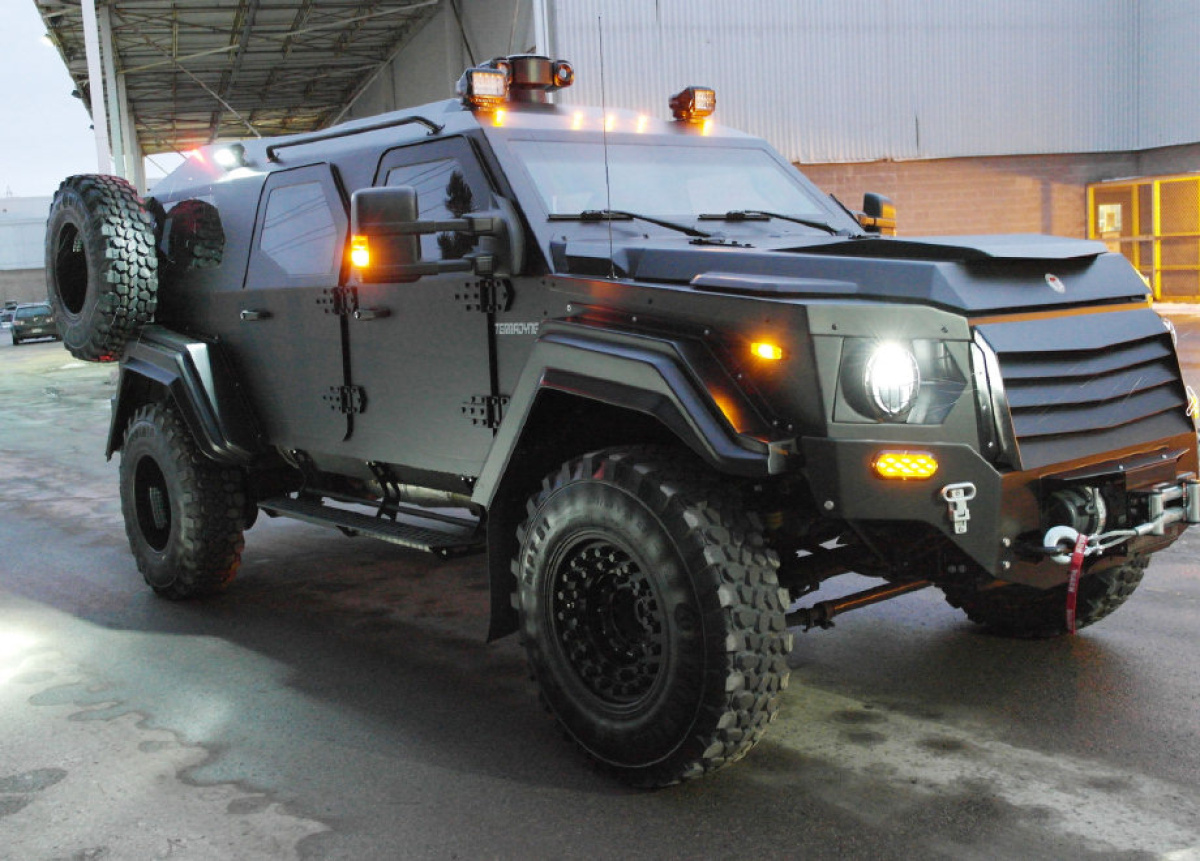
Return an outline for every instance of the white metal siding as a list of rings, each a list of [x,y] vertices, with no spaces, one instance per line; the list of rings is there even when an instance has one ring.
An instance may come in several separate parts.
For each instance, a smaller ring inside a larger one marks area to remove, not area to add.
[[[1002,3],[961,0],[757,0],[735,4],[718,0],[555,0],[551,17],[553,53],[576,63],[578,84],[562,98],[567,103],[600,103],[599,28],[603,28],[606,101],[609,105],[634,108],[664,116],[668,95],[692,83],[717,89],[719,121],[767,137],[792,160],[812,162],[1123,150],[1145,147],[1140,130],[1147,98],[1138,76],[1149,77],[1146,38],[1163,39],[1180,58],[1197,44],[1196,25],[1182,34],[1146,7],[1169,7],[1196,9],[1196,0],[1008,0]],[[1194,141],[1196,91],[1200,88],[1194,60],[1187,64],[1191,99],[1153,122]],[[1173,88],[1165,73],[1155,69],[1154,87]],[[1172,117],[1185,108],[1192,113],[1185,121]],[[1156,142],[1172,135],[1155,129]],[[1139,22],[1154,32],[1139,34]]]
[[[13,198],[0,198],[0,270],[38,269],[44,265],[44,238],[50,198],[46,197]]]
[[[1200,3],[1195,0],[1154,0],[1138,4],[1138,26],[1140,34],[1139,75],[1136,91],[1137,116],[1141,132],[1139,147],[1145,148],[1200,141]]]

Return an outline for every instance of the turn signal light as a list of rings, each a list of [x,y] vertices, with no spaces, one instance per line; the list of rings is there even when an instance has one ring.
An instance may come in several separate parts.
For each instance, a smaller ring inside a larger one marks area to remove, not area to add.
[[[917,480],[931,478],[938,470],[938,463],[935,457],[928,452],[882,451],[877,454],[872,463],[872,469],[880,478],[898,480]]]
[[[364,269],[368,267],[370,263],[370,254],[368,237],[355,235],[351,237],[350,256],[351,262],[353,266],[360,269]]]
[[[784,358],[784,350],[779,346],[769,342],[755,342],[751,344],[751,351],[754,356],[760,359],[771,361],[778,361]]]

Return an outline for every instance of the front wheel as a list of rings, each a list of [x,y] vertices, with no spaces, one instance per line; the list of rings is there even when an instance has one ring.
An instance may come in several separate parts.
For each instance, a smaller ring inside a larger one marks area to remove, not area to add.
[[[235,576],[243,546],[243,525],[246,497],[242,475],[236,470],[223,467],[201,456],[177,413],[165,404],[153,404],[139,408],[126,429],[120,464],[120,494],[127,536],[138,567],[148,585],[161,597],[183,599],[221,591]]]
[[[520,549],[515,565],[522,634],[532,672],[548,708],[569,735],[589,757],[624,780],[639,786],[663,786],[709,773],[747,754],[775,715],[790,672],[785,659],[792,645],[784,620],[787,599],[777,580],[778,557],[766,547],[757,522],[740,507],[738,498],[688,456],[666,450],[634,449],[595,453],[565,464],[530,503],[530,516],[519,531]]]
[[[1067,588],[1065,584],[1048,590],[1039,590],[1026,586],[1013,584],[988,590],[979,590],[960,587],[944,587],[947,603],[964,611],[970,620],[999,635],[1035,639],[1056,637],[1068,632],[1066,617]],[[1120,607],[1132,594],[1141,581],[1148,561],[1145,557],[1131,556],[1093,572],[1085,572],[1079,583],[1076,601],[1076,627],[1080,629],[1103,619]]]

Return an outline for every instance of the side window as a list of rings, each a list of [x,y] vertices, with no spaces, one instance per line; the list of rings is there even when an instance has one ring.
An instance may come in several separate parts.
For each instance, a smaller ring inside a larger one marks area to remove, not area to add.
[[[414,187],[417,192],[420,217],[426,220],[446,220],[460,218],[466,213],[482,208],[483,204],[475,200],[475,195],[458,160],[453,157],[395,167],[388,171],[385,183],[390,186],[405,185]],[[445,232],[421,236],[421,252],[424,259],[460,259],[476,246],[479,238],[466,233]]]
[[[321,183],[314,181],[272,189],[268,198],[260,242],[260,250],[270,258],[289,276],[312,276],[336,273],[340,265],[338,257],[338,238],[335,223]]]
[[[320,164],[277,172],[268,177],[262,196],[255,229],[245,287],[253,289],[284,287],[329,287],[337,284],[343,270],[343,252],[348,233],[348,219],[344,200],[330,165]]]
[[[219,266],[223,259],[226,237],[215,201],[210,195],[182,200],[169,205],[160,221],[162,228],[162,239],[160,246],[168,264],[176,274],[198,269],[210,269]]]

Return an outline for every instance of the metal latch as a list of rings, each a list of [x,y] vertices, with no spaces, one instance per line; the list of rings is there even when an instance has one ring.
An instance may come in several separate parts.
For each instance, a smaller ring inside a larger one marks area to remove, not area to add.
[[[953,524],[955,534],[965,534],[968,530],[968,522],[970,518],[968,503],[976,497],[977,490],[972,482],[962,482],[947,485],[941,489],[940,494],[947,505],[950,518]]]
[[[495,430],[499,427],[503,417],[503,413],[510,400],[508,395],[475,395],[462,405],[461,412],[473,425]]]
[[[365,389],[361,386],[331,386],[328,392],[323,398],[333,411],[348,415],[360,414],[366,411],[367,397]]]
[[[356,287],[348,286],[330,288],[322,291],[321,297],[317,299],[317,304],[325,307],[325,313],[341,316],[351,316],[358,310],[358,292]]]
[[[463,304],[466,310],[474,312],[493,313],[507,310],[512,306],[513,293],[510,282],[506,279],[492,278],[483,278],[472,283],[466,284],[463,291],[455,294],[455,299]]]

